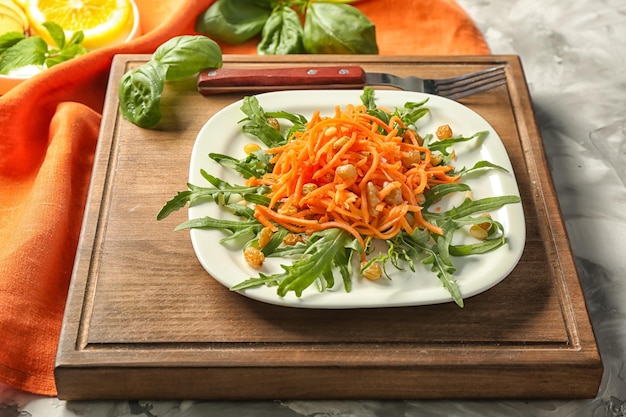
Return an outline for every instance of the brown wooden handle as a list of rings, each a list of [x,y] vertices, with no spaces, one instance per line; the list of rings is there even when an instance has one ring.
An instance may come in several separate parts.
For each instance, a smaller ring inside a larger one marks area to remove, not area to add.
[[[365,84],[366,74],[360,66],[309,66],[307,67],[273,68],[237,69],[231,68],[209,69],[199,73],[197,83],[198,91],[204,95],[241,91],[246,92],[272,91],[302,89],[311,89],[362,88]]]

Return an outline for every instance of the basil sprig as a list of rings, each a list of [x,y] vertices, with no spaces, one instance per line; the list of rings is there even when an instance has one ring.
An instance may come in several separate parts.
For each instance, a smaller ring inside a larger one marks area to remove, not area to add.
[[[48,45],[41,37],[37,36],[26,37],[24,33],[16,32],[11,32],[3,34],[0,38],[0,74],[5,75],[14,70],[31,65],[48,68],[86,53],[87,49],[81,44],[84,39],[84,35],[82,31],[76,31],[69,40],[66,40],[65,32],[59,25],[53,22],[45,22],[43,24],[56,46]]]
[[[378,54],[378,48],[376,40],[375,25],[358,9],[348,4],[357,0],[320,0],[316,1],[298,0],[218,0],[197,18],[195,28],[197,32],[205,34],[215,39],[231,44],[241,44],[259,36],[260,40],[257,46],[257,52],[262,55],[309,54]]]
[[[161,120],[160,102],[166,81],[180,80],[194,75],[206,68],[218,68],[222,66],[222,54],[219,45],[210,38],[200,35],[184,35],[170,39],[157,48],[148,62],[134,69],[127,71],[120,80],[118,94],[120,105],[120,112],[125,119],[142,128],[152,128]]]

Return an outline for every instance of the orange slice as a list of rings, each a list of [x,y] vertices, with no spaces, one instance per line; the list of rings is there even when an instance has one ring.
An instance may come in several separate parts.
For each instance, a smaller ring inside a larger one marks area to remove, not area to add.
[[[132,6],[129,0],[26,0],[25,9],[32,28],[49,43],[54,44],[42,23],[47,22],[54,22],[63,28],[68,39],[76,31],[82,30],[85,36],[83,44],[87,49],[94,49],[121,41],[128,35],[133,24]]]

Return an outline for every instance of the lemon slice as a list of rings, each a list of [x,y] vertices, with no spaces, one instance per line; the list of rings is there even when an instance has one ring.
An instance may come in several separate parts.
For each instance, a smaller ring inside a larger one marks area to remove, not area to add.
[[[0,13],[0,35],[11,32],[24,32],[23,26],[22,26],[19,21],[10,16]]]
[[[82,30],[85,36],[83,44],[87,49],[94,49],[124,40],[132,28],[133,20],[132,6],[129,0],[25,0],[25,9],[32,28],[40,36],[49,43],[54,44],[42,23],[47,22],[54,22],[63,28],[68,39],[76,31]]]
[[[11,0],[0,0],[0,18],[4,23],[0,28],[0,32],[5,32],[8,30],[2,31],[6,26],[6,23],[9,19],[15,20],[15,23],[19,24],[20,28],[16,29],[16,25],[11,25],[12,31],[24,32],[28,29],[29,23],[26,15],[22,8],[15,3]]]

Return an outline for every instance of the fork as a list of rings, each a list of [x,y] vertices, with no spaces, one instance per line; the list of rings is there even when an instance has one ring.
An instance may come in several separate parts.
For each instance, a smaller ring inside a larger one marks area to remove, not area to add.
[[[378,73],[370,73],[369,75],[377,74],[380,78],[381,84],[375,84],[373,79],[370,85],[389,85],[403,90],[414,91],[419,91],[444,97],[455,100],[492,89],[507,83],[505,68],[504,64],[483,70],[454,77],[439,79],[422,79],[414,76],[404,77],[400,77],[392,74]]]
[[[359,66],[327,66],[313,67],[240,69],[234,68],[227,68],[204,70],[198,75],[197,86],[199,92],[204,95],[232,92],[245,92],[303,89],[334,89],[361,88],[365,86],[389,86],[404,90],[434,94],[455,100],[485,91],[506,84],[507,80],[504,64],[475,72],[445,79],[424,79],[413,76],[403,77],[388,73],[366,72]]]

